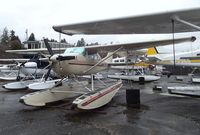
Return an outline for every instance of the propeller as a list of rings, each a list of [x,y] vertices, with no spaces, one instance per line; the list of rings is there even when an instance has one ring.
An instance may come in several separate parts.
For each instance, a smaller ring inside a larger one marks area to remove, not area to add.
[[[60,52],[59,55],[53,56],[54,54],[52,49],[50,45],[49,44],[47,39],[44,39],[44,42],[47,49],[50,55],[50,56],[49,60],[52,61],[57,61],[70,60],[75,59],[75,56],[64,56],[60,55]]]
[[[58,61],[59,63],[59,61],[72,59],[70,55],[70,57],[66,57],[59,55],[61,54],[57,55],[54,55],[53,51],[50,45],[51,44],[49,44],[47,39],[44,39],[44,42],[47,49],[50,55],[49,60],[49,61],[54,62]],[[52,67],[52,62],[49,66],[49,68],[47,72],[45,78],[45,82],[47,80],[50,75]]]
[[[21,65],[20,64],[19,69],[17,75],[16,81],[20,81],[21,77],[20,76]]]
[[[54,54],[52,49],[50,45],[49,44],[47,39],[44,39],[44,43],[50,55],[49,59],[50,61],[50,59]],[[45,76],[45,82],[47,80],[50,75],[50,73],[52,68],[52,64],[53,63],[49,64],[49,68]]]
[[[50,55],[53,56],[54,54],[52,49],[50,45],[49,44],[47,39],[44,39],[44,42],[47,49]]]
[[[45,82],[47,80],[50,75],[50,73],[52,68],[51,64],[45,76]]]
[[[75,59],[75,56],[63,56],[59,55],[56,59],[56,60],[61,61],[66,60],[70,60]]]
[[[50,55],[49,60],[51,63],[49,67],[49,69],[45,77],[45,79],[46,81],[49,76],[52,68],[52,63],[57,62],[59,62],[59,66],[61,66],[60,63],[60,61],[68,60],[72,60],[75,59],[75,56],[63,56],[61,53],[61,56],[59,52],[59,54],[56,54],[54,55],[53,51],[49,43],[48,44],[48,39],[44,39],[44,42],[47,49]]]
[[[21,79],[20,75],[21,69],[25,64],[27,61],[23,62],[20,64],[19,62],[17,66],[20,68],[19,69],[17,73],[17,76],[16,81],[20,81]]]

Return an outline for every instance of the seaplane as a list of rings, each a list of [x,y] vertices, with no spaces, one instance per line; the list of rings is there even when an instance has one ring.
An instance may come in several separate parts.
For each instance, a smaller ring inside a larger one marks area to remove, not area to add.
[[[12,62],[14,61],[17,63],[13,64],[2,65],[4,66],[0,67],[1,77],[0,75],[0,80],[9,81],[18,81],[22,79],[33,78],[33,76],[37,75],[40,76],[42,72],[41,71],[39,67],[38,69],[37,63],[32,61],[29,61],[29,59],[23,59],[23,62],[18,62],[18,60],[11,59]],[[0,59],[0,61],[9,61],[10,59]]]
[[[47,74],[48,68],[49,67],[47,63],[49,62],[45,61],[47,62],[42,62],[43,58],[39,59],[40,58],[33,58],[29,59],[0,59],[0,61],[9,61],[13,62],[14,61],[18,63],[14,65],[16,73],[14,75],[12,81],[16,81],[14,82],[10,82],[3,85],[2,87],[8,90],[18,90],[27,89],[27,88],[35,90],[38,90],[38,86],[36,85],[32,85],[29,87],[29,84],[36,83],[40,82],[40,90],[44,89],[49,88],[52,84],[56,84],[54,83],[60,79],[52,80],[53,79],[49,80],[51,78],[47,78],[45,75]],[[51,77],[55,77],[56,76],[54,72],[52,70],[51,72]],[[49,84],[49,87],[45,84],[45,86],[43,83],[44,81]],[[10,70],[10,74],[11,73],[14,71]],[[5,76],[4,79],[5,81]]]
[[[46,39],[44,39],[45,44],[51,56],[49,58],[50,65],[49,72],[52,69],[60,76],[63,78],[70,76],[75,78],[71,79],[75,81],[68,81],[67,86],[66,84],[60,87],[56,87],[56,86],[62,84],[61,81],[54,85],[56,88],[40,91],[26,95],[20,98],[20,102],[21,102],[27,105],[36,106],[44,106],[49,103],[65,99],[66,98],[73,97],[74,95],[90,93],[90,97],[97,97],[91,103],[98,102],[94,104],[100,104],[96,108],[102,106],[108,103],[122,86],[122,81],[117,82],[118,85],[111,83],[109,83],[113,85],[107,85],[99,90],[94,90],[92,85],[91,89],[87,87],[87,83],[80,82],[75,79],[77,75],[89,75],[97,73],[104,70],[108,68],[111,60],[112,55],[123,48],[128,49],[138,48],[138,45],[144,45],[149,46],[153,44],[164,45],[170,44],[174,41],[171,39],[166,39],[150,41],[145,41],[128,44],[122,44],[114,45],[114,44],[103,46],[93,46],[79,47],[67,48],[63,54],[54,54]],[[185,37],[183,38],[178,38],[173,42],[179,43],[189,41],[190,43],[193,37]],[[110,51],[107,56],[101,59],[98,53],[99,50],[106,51]],[[84,98],[84,101],[78,102],[77,100],[81,98],[77,98],[73,104],[78,103],[82,103],[88,100],[88,98]],[[90,104],[86,104],[85,110]],[[87,109],[95,109],[94,105],[93,107]],[[86,93],[84,89],[88,90]],[[99,96],[103,94],[105,96]],[[82,107],[78,109],[83,109]]]
[[[5,65],[1,65],[0,70],[0,80],[3,81],[12,81],[17,80],[18,72],[17,64],[3,64]]]
[[[44,40],[47,48],[50,54],[49,60],[50,64],[50,70],[52,69],[63,78],[68,77],[66,76],[74,77],[72,83],[70,80],[65,90],[61,90],[61,87],[55,87],[63,81],[57,83],[54,88],[29,94],[24,96],[20,98],[20,102],[27,105],[36,106],[43,106],[48,103],[64,99],[69,97],[75,94],[84,94],[74,100],[73,105],[80,109],[94,109],[102,106],[110,102],[119,89],[122,87],[122,82],[120,81],[104,88],[101,88],[101,90],[94,90],[93,87],[90,89],[85,87],[86,85],[80,82],[75,79],[76,75],[80,75],[93,74],[109,68],[107,63],[112,56],[117,52],[123,50],[135,50],[139,49],[146,48],[157,45],[165,45],[174,43],[178,43],[188,41],[192,41],[196,38],[191,37],[189,38],[175,38],[158,40],[144,41],[132,43],[91,46],[67,48],[63,54],[54,54],[51,48],[48,44],[47,40]],[[141,16],[137,16],[115,19],[82,23],[69,25],[52,26],[55,31],[69,35],[82,34],[121,34],[144,33],[153,33],[157,32],[160,33],[171,32],[171,28],[168,27],[174,26],[174,21],[183,22],[181,23],[186,24],[179,18],[184,18],[188,19],[196,24],[199,24],[200,13],[200,9],[186,9],[188,10],[183,10],[151,14]],[[106,57],[100,59],[98,55],[100,51],[105,51],[109,52]],[[189,30],[188,27],[184,27],[180,25],[178,25],[179,30],[182,31]],[[81,92],[79,91],[87,88],[89,94]]]
[[[39,77],[42,74],[41,69],[43,66],[44,68],[44,62],[42,65],[40,61],[38,61],[40,60],[34,57],[36,57],[34,54],[33,58],[28,59],[23,58],[17,59],[0,59],[1,62],[9,62],[13,64],[9,64],[3,65],[4,66],[0,67],[0,70],[1,72],[14,73],[12,77],[10,75],[10,79],[6,79],[2,77],[2,79],[7,80],[20,80],[20,79],[25,77],[26,76],[34,76],[36,73]],[[21,78],[20,76],[21,74]]]
[[[175,53],[177,54],[162,52],[164,53],[159,53],[155,46],[151,48],[149,48],[147,54],[147,58],[153,63],[157,65],[168,66],[172,66],[189,67],[193,69],[193,71],[186,77],[180,76],[176,76],[177,81],[178,80],[182,80],[189,81],[195,83],[200,83],[200,77],[193,74],[196,70],[198,70],[200,66],[200,57],[198,55],[200,51],[199,49],[192,51],[185,52],[181,52]]]
[[[193,68],[193,71],[186,76],[178,76],[178,75],[171,78],[170,79],[170,80],[175,79],[174,81],[178,81],[179,83],[181,82],[180,86],[173,86],[173,84],[168,84],[168,86],[165,84],[158,86],[160,85],[155,85],[153,89],[154,90],[160,90],[165,93],[167,92],[167,93],[175,95],[179,95],[190,96],[199,97],[200,95],[200,88],[198,85],[194,85],[194,83],[200,83],[200,79],[199,75],[195,75],[194,73],[196,69],[197,71],[200,65],[200,58],[198,55],[200,51],[199,49],[193,51],[183,52],[179,52],[175,54],[163,52],[164,53],[159,53],[159,51],[155,48],[157,47],[153,47],[148,49],[148,58],[149,58],[154,61],[156,60],[157,61],[153,63],[159,65],[165,65],[169,66],[170,65],[179,67],[180,66]],[[183,85],[184,83],[185,85],[185,86]]]
[[[120,70],[121,72],[113,74],[108,74],[107,78],[118,79],[125,80],[135,82],[139,82],[141,83],[155,81],[160,79],[160,76],[156,75],[154,75],[152,71],[154,70],[156,66],[152,64],[150,64],[144,61],[145,58],[142,55],[141,59],[140,57],[137,57],[137,60],[136,58],[134,63],[131,59],[127,60],[127,57],[118,57],[113,59],[112,62],[114,65],[111,66],[111,69],[119,71]],[[143,54],[146,54],[146,52],[143,52]],[[120,65],[117,65],[118,64]]]

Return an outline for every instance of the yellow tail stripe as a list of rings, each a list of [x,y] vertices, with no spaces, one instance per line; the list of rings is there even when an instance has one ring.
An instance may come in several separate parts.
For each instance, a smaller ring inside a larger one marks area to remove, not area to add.
[[[154,55],[158,54],[158,53],[155,47],[150,47],[152,48],[148,48],[147,55]]]

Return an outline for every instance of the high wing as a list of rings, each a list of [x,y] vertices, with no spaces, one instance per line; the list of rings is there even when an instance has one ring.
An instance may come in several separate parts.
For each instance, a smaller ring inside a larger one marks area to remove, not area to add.
[[[126,50],[135,50],[133,51],[137,50],[151,47],[156,46],[160,46],[169,45],[173,43],[174,42],[175,44],[179,43],[188,42],[192,42],[196,40],[196,38],[194,37],[181,37],[177,38],[177,36],[173,41],[173,39],[168,37],[168,38],[157,39],[144,41],[136,42],[123,43],[117,44],[101,45],[85,46],[85,48],[88,54],[93,54],[99,52],[109,52],[114,51],[122,47],[121,51]],[[29,53],[33,52],[35,53],[42,52],[46,51],[47,53],[47,49],[43,48],[45,49],[33,49],[15,50],[6,50],[6,52],[13,53],[21,53],[19,54],[25,53]],[[67,48],[54,48],[53,47],[54,51],[58,49],[62,52],[60,53],[65,52],[63,51]],[[139,50],[138,53],[139,55]],[[143,52],[142,53],[143,55]]]
[[[16,59],[12,58],[14,59],[0,59],[1,62],[26,62],[30,60],[31,59]]]
[[[44,54],[48,53],[48,50],[45,48],[41,48],[39,49],[28,49],[14,50],[6,50],[6,52],[11,53],[26,54],[32,53],[33,54],[37,54],[39,52]],[[66,48],[52,48],[53,51],[57,52],[61,51],[62,54],[63,52]]]
[[[147,48],[154,46],[163,46],[173,44],[173,42],[176,44],[177,43],[188,42],[186,41],[191,42],[192,42],[196,40],[196,38],[194,37],[183,37],[179,38],[175,38],[174,41],[173,40],[172,38],[164,39],[159,39],[148,41],[136,42],[120,44],[103,45],[89,46],[87,46],[85,47],[89,55],[90,54],[91,54],[103,51],[103,52],[114,51],[121,47],[122,47],[122,50],[135,50]]]
[[[27,62],[31,59],[0,59],[0,62]],[[48,58],[39,58],[40,61],[48,61]],[[22,51],[23,51],[23,50],[22,49]]]
[[[145,33],[149,34],[154,33],[171,33],[172,31],[172,18],[176,16],[187,21],[192,23],[193,24],[200,26],[200,8],[192,8],[188,9],[187,9],[172,11],[163,12],[151,14],[147,14],[135,16],[132,16],[121,18],[106,20],[97,21],[80,23],[74,24],[64,25],[52,26],[55,31],[69,35],[80,34],[126,34]],[[176,23],[175,26],[175,32],[180,32],[193,31],[195,30],[190,27],[186,26],[180,23]]]

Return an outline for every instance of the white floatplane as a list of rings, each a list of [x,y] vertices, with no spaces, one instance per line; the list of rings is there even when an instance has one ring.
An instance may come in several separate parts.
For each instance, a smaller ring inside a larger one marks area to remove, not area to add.
[[[46,74],[48,70],[46,69],[47,67],[43,68],[45,69],[40,69],[40,72],[36,72],[37,68],[37,63],[33,62],[27,62],[25,63],[24,64],[22,68],[20,63],[20,66],[18,66],[18,71],[16,76],[14,80],[15,80],[15,82],[7,83],[2,86],[4,88],[8,90],[18,90],[27,89],[29,84],[35,83],[37,83],[35,82],[40,83],[41,89],[43,89],[46,87],[41,87],[45,84],[43,82],[50,84],[54,82],[52,81],[55,81],[56,82],[57,80],[50,80],[50,83],[49,80],[45,75]],[[43,76],[40,78],[39,78],[41,73],[43,73]],[[25,73],[23,75],[25,76],[22,76],[20,72],[21,72]],[[35,84],[30,88],[34,89]],[[49,88],[51,88],[51,87],[49,84]],[[38,89],[37,87],[36,89]],[[27,72],[24,72],[25,71]]]
[[[18,76],[17,72],[19,71],[8,71],[10,72],[5,72],[1,74],[0,79],[0,80],[5,81],[12,81],[17,80]]]
[[[31,78],[31,76],[38,77],[42,77],[46,72],[47,74],[48,69],[46,69],[49,64],[46,57],[45,59],[44,56],[40,54],[28,54],[28,52],[25,53],[25,54],[22,52],[24,56],[26,53],[30,58],[12,59],[0,59],[1,62],[5,62],[17,63],[15,64],[11,64],[5,65],[1,67],[0,66],[0,70],[2,73],[5,72],[12,73],[12,75],[14,71],[15,75],[15,76],[13,74],[13,77],[16,77],[14,80],[21,80],[23,77],[28,76]],[[55,75],[52,70],[52,75]],[[16,52],[17,54],[17,50],[15,50]],[[7,53],[7,50],[6,51]]]
[[[143,62],[132,63],[132,64],[127,63],[123,62],[125,63],[119,63],[121,64],[120,66],[116,66],[116,65],[111,67],[111,69],[114,69],[121,70],[121,73],[110,74],[107,76],[108,78],[117,79],[126,80],[136,82],[146,82],[155,81],[160,79],[160,76],[157,76],[149,73],[155,69],[155,67],[154,65]],[[123,58],[117,58],[113,59],[114,63],[117,64],[119,60],[124,61],[125,61],[125,57],[121,57]],[[147,71],[149,72],[148,74],[146,73]]]
[[[11,61],[20,62],[22,63],[15,64],[14,69],[16,69],[14,74],[13,77],[6,77],[10,79],[8,80],[16,81],[14,82],[8,83],[2,86],[4,88],[10,90],[18,90],[25,89],[29,88],[29,84],[36,83],[37,83],[37,85],[34,85],[34,84],[30,86],[30,89],[39,90],[38,87],[39,84],[40,88],[40,90],[50,88],[56,83],[54,82],[60,81],[58,80],[54,80],[45,76],[49,70],[48,69],[49,65],[46,63],[48,63],[47,58],[41,58],[43,59],[35,58],[37,59],[34,58],[30,59],[0,59],[0,61]],[[47,74],[51,74],[51,77],[56,77],[56,75],[52,70],[51,72]],[[8,75],[11,74],[13,74],[13,72],[14,71],[10,70]],[[6,78],[4,75],[3,79],[5,80]],[[40,61],[44,59],[47,62],[43,61]],[[38,57],[40,56],[35,56],[34,54],[34,57]],[[5,66],[3,69],[5,70]],[[13,63],[12,65],[14,65]],[[52,80],[48,80],[50,79]]]
[[[37,67],[37,63],[33,62],[23,62],[25,63],[12,64],[11,63],[12,67],[8,66],[11,64],[7,65],[4,65],[4,66],[0,68],[0,80],[11,81],[21,80],[23,78],[30,75],[36,74],[37,72],[36,73]],[[1,59],[0,61],[4,61],[9,59]]]
[[[180,22],[182,20],[179,18],[186,18],[195,23],[195,24],[199,24],[200,12],[200,8],[196,9],[191,9],[160,13],[156,14],[150,14],[142,16],[129,17],[125,18],[115,19],[77,24],[57,26],[53,27],[55,31],[69,35],[80,34],[119,34],[142,33],[162,33],[171,32],[172,20]],[[146,48],[157,45],[165,45],[169,44],[182,42],[187,41],[191,41],[191,38],[180,38],[172,39],[168,39],[145,41],[135,43],[119,44],[106,45],[78,47],[72,48],[67,48],[63,54],[54,54],[47,42],[45,43],[49,51],[50,55],[49,61],[51,62],[51,66],[56,73],[63,77],[70,75],[80,75],[91,74],[96,73],[105,69],[108,67],[106,61],[115,53],[120,50],[127,50],[134,49],[132,50]],[[44,105],[49,102],[57,101],[67,97],[76,91],[69,93],[57,90],[52,89],[50,90],[46,90],[41,92],[33,93],[23,96],[19,101],[28,105],[34,105],[39,106]],[[97,52],[103,50],[113,52],[109,54],[104,58],[102,59],[92,59],[91,55],[98,54]],[[177,30],[178,32],[188,30],[188,27],[182,27],[180,24]],[[106,102],[101,102],[100,105],[92,107],[93,109],[100,106],[105,104],[108,101],[104,100]],[[107,94],[101,97],[103,99]],[[90,99],[86,98],[85,102]],[[147,21],[143,21],[146,19]]]
[[[47,47],[51,55],[49,59],[51,64],[51,66],[56,73],[64,78],[69,75],[86,75],[96,73],[103,70],[107,69],[109,65],[107,64],[106,63],[108,58],[109,58],[115,53],[119,50],[123,48],[129,48],[133,47],[134,49],[134,44],[144,44],[144,43],[145,42],[140,43],[136,43],[105,46],[94,46],[81,47],[67,48],[65,52],[62,54],[53,54],[53,52],[48,44],[49,43],[45,40],[44,40]],[[19,99],[21,100],[19,101],[27,105],[38,106],[42,106],[52,102],[61,100],[75,95],[80,94],[81,93],[74,90],[79,89],[85,90],[84,86],[78,85],[71,85],[71,82],[69,82],[69,86],[65,87],[65,91],[59,91],[60,87],[58,88],[54,88],[49,90],[45,90],[40,92],[33,93],[26,95]],[[99,58],[98,51],[101,47],[105,48],[103,49],[109,49],[107,48],[113,49],[118,48],[113,52],[108,54],[105,58],[101,59],[92,59],[95,58]],[[157,42],[157,44],[161,44],[162,45],[171,43],[173,41],[170,39],[163,39],[165,40],[153,41],[153,43]],[[176,42],[184,42],[189,40],[189,42],[191,38],[182,38],[180,39],[176,39]],[[149,44],[147,45],[152,44],[152,41],[147,41],[144,45]],[[107,103],[105,99],[104,102],[100,103],[103,105]],[[97,57],[91,57],[91,55],[95,55]],[[94,91],[88,88],[86,88],[90,91]],[[108,96],[111,98],[109,101],[111,100],[113,96]],[[86,92],[82,92],[81,94],[85,94]],[[76,88],[79,87],[81,88]],[[102,91],[104,90],[103,88]],[[100,97],[103,98],[105,97]]]
[[[5,81],[12,81],[17,79],[18,73],[18,69],[16,64],[6,64],[8,65],[4,65],[0,66],[0,80]]]

